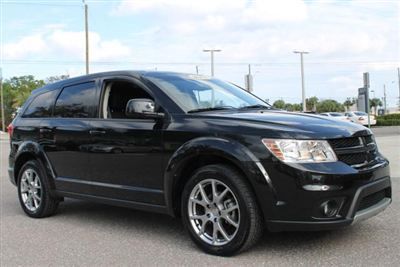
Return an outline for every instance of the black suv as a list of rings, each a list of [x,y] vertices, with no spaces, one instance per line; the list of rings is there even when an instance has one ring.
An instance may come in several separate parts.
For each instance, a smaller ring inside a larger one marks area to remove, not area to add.
[[[9,158],[9,175],[12,183],[17,184],[20,203],[26,214],[32,217],[45,217],[54,213],[60,201],[67,197],[96,201],[103,203],[180,216],[193,241],[207,252],[219,255],[229,255],[249,247],[260,237],[264,227],[271,231],[308,230],[325,230],[349,225],[377,214],[385,209],[391,202],[391,185],[388,161],[379,152],[371,131],[363,126],[308,114],[292,113],[274,109],[263,101],[235,85],[204,76],[164,72],[119,71],[88,75],[54,83],[34,91],[10,126],[11,152]]]

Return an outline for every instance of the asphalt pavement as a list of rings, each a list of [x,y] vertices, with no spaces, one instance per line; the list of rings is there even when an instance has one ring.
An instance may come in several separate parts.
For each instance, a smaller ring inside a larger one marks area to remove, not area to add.
[[[400,193],[400,137],[399,128],[374,130],[380,150],[391,161],[393,193],[394,197],[392,205],[385,211],[377,216],[353,226],[334,231],[310,232],[266,233],[258,244],[248,251],[234,257],[226,258],[208,255],[199,250],[192,242],[182,226],[180,220],[157,214],[69,199],[62,203],[56,215],[43,219],[31,219],[24,215],[18,203],[16,189],[9,181],[7,175],[7,157],[9,150],[8,140],[0,140],[0,202],[0,266],[111,266],[176,266],[189,265],[204,266],[216,265],[231,266],[236,265],[257,266],[261,265],[280,266],[313,266],[317,265],[332,266],[350,265],[355,266],[398,266],[400,261],[400,202],[398,197]]]

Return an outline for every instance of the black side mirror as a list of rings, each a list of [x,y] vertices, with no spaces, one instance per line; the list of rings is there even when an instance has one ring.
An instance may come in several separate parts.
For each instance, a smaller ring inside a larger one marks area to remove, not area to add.
[[[125,115],[128,117],[133,118],[160,118],[164,117],[164,113],[159,113],[155,112],[155,105],[153,100],[144,98],[139,98],[137,99],[130,99],[127,103],[125,111]]]

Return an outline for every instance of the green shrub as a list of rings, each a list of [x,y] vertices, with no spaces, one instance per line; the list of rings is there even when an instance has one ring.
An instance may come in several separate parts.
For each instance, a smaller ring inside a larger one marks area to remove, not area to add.
[[[382,118],[386,120],[388,119],[399,120],[400,120],[400,113],[392,113],[394,114],[389,114],[381,116],[378,118]]]
[[[400,125],[400,113],[398,114],[389,114],[377,117],[377,126],[395,126]]]

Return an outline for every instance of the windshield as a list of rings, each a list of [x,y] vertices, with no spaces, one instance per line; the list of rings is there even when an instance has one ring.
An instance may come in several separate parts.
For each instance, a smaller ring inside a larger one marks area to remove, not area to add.
[[[341,113],[331,113],[330,112],[331,116],[337,117],[342,116],[345,116]]]
[[[147,76],[147,78],[159,87],[186,112],[202,110],[235,109],[246,107],[269,107],[269,105],[246,91],[232,84],[213,78],[205,76],[193,75],[155,75],[153,76]]]

